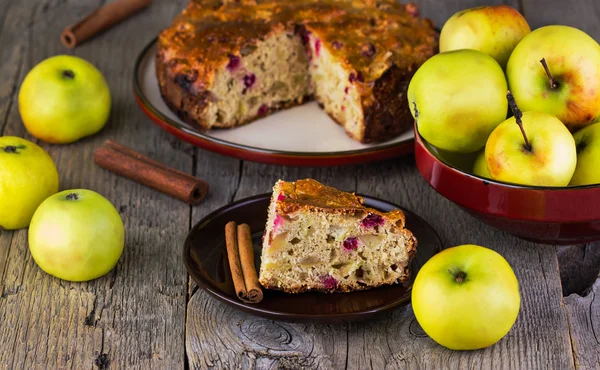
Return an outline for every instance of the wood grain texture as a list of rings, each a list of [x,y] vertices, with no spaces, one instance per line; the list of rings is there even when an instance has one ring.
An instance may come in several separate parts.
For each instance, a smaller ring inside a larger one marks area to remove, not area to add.
[[[581,297],[574,294],[567,297],[565,299],[572,338],[572,343],[574,350],[575,364],[577,369],[585,370],[600,369],[600,279],[598,279],[594,285],[590,294],[585,297]]]
[[[33,261],[28,251],[26,231],[2,232],[0,239],[0,259],[2,271],[0,306],[0,334],[4,340],[0,344],[0,368],[46,369],[55,368],[87,369],[92,368],[185,368],[184,328],[187,282],[187,275],[181,260],[180,246],[189,228],[189,206],[117,176],[93,165],[92,151],[109,137],[181,170],[192,171],[193,157],[174,147],[172,138],[150,123],[135,104],[131,89],[131,79],[134,61],[141,47],[183,7],[182,2],[155,2],[152,7],[76,49],[73,53],[95,64],[106,77],[112,93],[113,107],[108,125],[100,134],[71,145],[61,146],[42,145],[51,155],[57,164],[61,180],[61,189],[88,188],[97,191],[109,199],[120,212],[125,224],[126,240],[124,253],[116,268],[106,276],[88,283],[70,283],[58,280],[42,272]],[[16,106],[16,88],[28,70],[44,58],[66,52],[58,40],[61,29],[97,7],[102,1],[47,1],[13,1],[8,5],[4,1],[0,6],[8,10],[1,25],[0,74],[4,81],[0,89],[0,112],[5,134],[31,137],[25,134]]]

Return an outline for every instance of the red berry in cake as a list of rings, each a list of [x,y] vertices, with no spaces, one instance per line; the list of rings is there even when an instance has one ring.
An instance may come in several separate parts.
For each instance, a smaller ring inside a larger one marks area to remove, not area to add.
[[[350,72],[349,78],[349,82],[352,83],[356,80],[356,75],[353,71],[351,74]]]
[[[280,193],[277,198],[277,201],[282,201],[286,199],[286,196],[282,193]]]
[[[282,226],[285,221],[283,217],[279,215],[276,215],[273,222],[273,233],[276,234],[277,234],[277,230]]]
[[[363,72],[358,72],[357,77],[356,75],[356,80],[361,83],[364,82],[364,77],[362,73]]]
[[[332,42],[332,47],[337,50],[340,50],[343,46],[343,44],[337,40]]]
[[[264,116],[268,114],[269,109],[268,105],[264,104],[260,106],[258,110],[258,116]]]
[[[354,237],[350,237],[346,239],[345,239],[343,243],[343,247],[345,251],[349,252],[350,251],[356,250],[358,247],[358,238]]]
[[[317,39],[315,41],[315,53],[317,58],[320,57],[321,44],[321,40]]]
[[[416,5],[409,3],[408,2],[405,6],[405,10],[411,15],[416,18],[420,17],[420,14],[418,9]]]
[[[377,226],[383,225],[385,222],[383,218],[379,215],[372,213],[370,213],[361,221],[361,225],[366,228],[371,228]]]
[[[335,278],[330,275],[325,275],[320,278],[321,282],[327,290],[332,290],[336,289],[338,282]]]
[[[348,94],[349,90],[349,87],[346,87],[344,90],[345,94]]]
[[[254,85],[256,81],[256,77],[255,74],[251,73],[249,74],[244,76],[243,80],[244,82],[245,87],[249,89],[250,88]]]
[[[229,65],[228,63],[227,69],[232,72],[236,70],[239,66],[240,62],[240,57],[230,54],[228,55],[229,59]]]
[[[376,53],[376,48],[373,43],[368,43],[364,45],[363,45],[361,49],[361,52],[363,56],[368,57],[373,57]]]

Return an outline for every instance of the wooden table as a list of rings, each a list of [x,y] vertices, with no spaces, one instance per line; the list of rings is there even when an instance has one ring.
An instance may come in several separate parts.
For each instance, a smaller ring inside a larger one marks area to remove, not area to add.
[[[0,369],[107,368],[255,368],[384,369],[411,368],[600,369],[600,302],[594,298],[600,291],[600,280],[587,297],[572,296],[562,299],[556,248],[523,241],[480,223],[430,189],[417,172],[412,156],[376,164],[331,168],[288,168],[258,164],[220,156],[185,144],[154,126],[135,104],[132,89],[132,69],[140,49],[183,8],[187,0],[156,0],[149,9],[76,49],[73,53],[92,62],[105,74],[113,95],[113,110],[108,126],[98,135],[67,146],[41,144],[56,161],[61,177],[61,189],[86,188],[98,191],[114,203],[126,224],[126,247],[119,264],[109,275],[88,283],[66,283],[43,273],[28,253],[27,231],[0,231]],[[234,200],[269,191],[276,179],[294,179],[310,177],[343,189],[377,196],[403,205],[419,213],[438,231],[446,246],[470,243],[485,245],[502,253],[513,267],[521,284],[522,306],[518,321],[507,337],[491,348],[470,352],[454,352],[440,347],[427,337],[416,322],[410,304],[373,322],[332,325],[308,325],[271,321],[238,312],[212,299],[189,279],[182,261],[182,243],[191,226],[211,211]],[[34,65],[48,56],[69,52],[59,43],[59,31],[105,1],[91,0],[3,0],[0,9],[0,134],[33,138],[26,133],[17,110],[17,95],[22,78]],[[198,208],[189,206],[94,166],[92,152],[108,137],[172,166],[205,179],[211,184],[211,194]],[[564,1],[512,0],[506,1],[523,12],[533,28],[556,22],[578,26],[600,41],[600,3],[593,0]],[[501,1],[483,0],[445,1],[419,0],[423,14],[440,26],[454,12],[467,7]]]

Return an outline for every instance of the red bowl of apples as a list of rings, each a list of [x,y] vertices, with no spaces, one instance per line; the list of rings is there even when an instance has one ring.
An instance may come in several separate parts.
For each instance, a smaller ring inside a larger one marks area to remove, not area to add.
[[[449,153],[437,149],[422,138],[415,124],[415,157],[418,169],[430,186],[443,196],[460,206],[472,215],[490,225],[519,237],[541,243],[562,245],[577,244],[600,240],[600,185],[595,185],[560,187],[540,187],[511,184],[480,177],[471,173],[475,156]]]

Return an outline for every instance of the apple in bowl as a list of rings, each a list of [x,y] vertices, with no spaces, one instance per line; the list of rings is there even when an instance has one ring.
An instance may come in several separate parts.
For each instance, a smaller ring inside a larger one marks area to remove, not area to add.
[[[515,48],[509,59],[506,70],[509,87],[523,111],[538,111],[548,113],[555,116],[573,132],[595,121],[600,115],[600,45],[591,37],[584,32],[570,26],[554,25],[539,28],[527,35]]]

